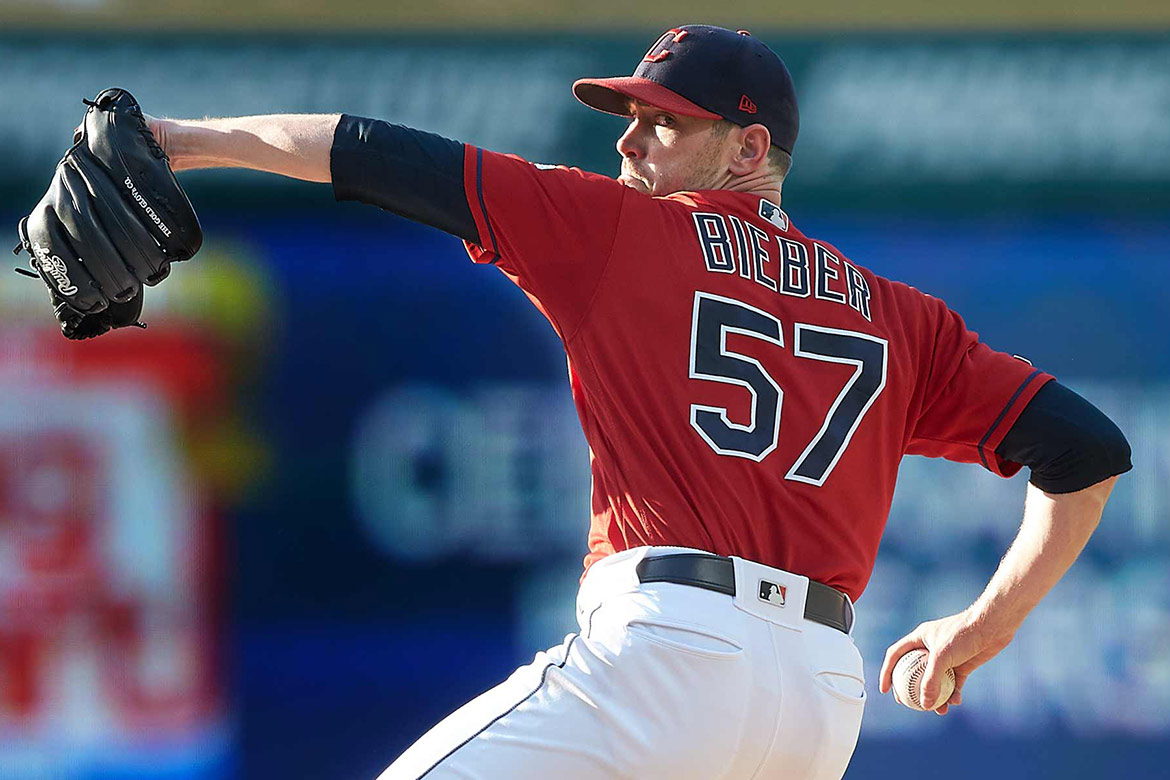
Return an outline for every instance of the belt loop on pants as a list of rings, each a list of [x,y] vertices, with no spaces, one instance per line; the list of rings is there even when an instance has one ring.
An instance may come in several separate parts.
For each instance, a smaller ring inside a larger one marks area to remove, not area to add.
[[[733,596],[737,594],[733,560],[729,557],[700,553],[677,553],[645,558],[636,565],[638,580],[643,583],[664,582],[689,585]],[[845,594],[829,586],[809,580],[803,615],[805,619],[849,633],[853,624],[854,614],[852,604]]]

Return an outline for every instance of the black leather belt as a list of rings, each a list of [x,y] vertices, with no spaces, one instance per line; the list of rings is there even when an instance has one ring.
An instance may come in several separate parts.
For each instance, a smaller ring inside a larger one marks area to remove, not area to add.
[[[733,596],[737,593],[732,559],[708,553],[675,553],[642,559],[636,569],[640,583],[668,582],[693,586]],[[844,594],[826,585],[809,580],[803,618],[849,633],[854,617],[852,605]],[[761,586],[761,601],[783,600],[782,590],[771,591],[766,586],[775,584],[764,582]]]

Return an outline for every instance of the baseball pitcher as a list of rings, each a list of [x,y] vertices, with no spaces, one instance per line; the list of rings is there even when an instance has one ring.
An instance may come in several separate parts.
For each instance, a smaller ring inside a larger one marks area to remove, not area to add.
[[[963,612],[921,624],[888,650],[878,688],[887,691],[896,660],[913,648],[928,651],[921,703],[942,713],[959,704],[969,675],[1006,646],[1028,614],[1073,563],[1093,531],[1117,476],[1130,469],[1130,449],[1121,431],[1095,407],[1028,362],[987,348],[941,300],[874,274],[824,240],[804,235],[780,206],[798,135],[797,97],[789,72],[773,50],[747,32],[695,25],[668,30],[649,48],[630,77],[583,79],[572,86],[579,101],[629,120],[616,145],[622,166],[618,178],[533,163],[385,121],[349,115],[282,115],[195,121],[147,120],[175,170],[234,165],[331,185],[337,199],[370,203],[461,237],[473,262],[495,266],[521,288],[555,328],[568,357],[570,387],[592,456],[591,524],[577,609],[580,630],[438,724],[385,770],[382,779],[776,778],[826,780],[841,778],[855,747],[866,697],[861,658],[851,638],[855,607],[871,573],[903,455],[918,454],[971,463],[1008,478],[1026,465],[1031,473],[1020,532],[983,593]],[[947,701],[936,701],[951,669],[957,682]]]

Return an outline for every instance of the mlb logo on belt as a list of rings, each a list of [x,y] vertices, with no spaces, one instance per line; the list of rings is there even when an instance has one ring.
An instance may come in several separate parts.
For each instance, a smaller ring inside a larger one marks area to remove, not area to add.
[[[786,586],[780,585],[767,581],[761,580],[758,593],[760,600],[779,606],[785,606],[786,602]]]

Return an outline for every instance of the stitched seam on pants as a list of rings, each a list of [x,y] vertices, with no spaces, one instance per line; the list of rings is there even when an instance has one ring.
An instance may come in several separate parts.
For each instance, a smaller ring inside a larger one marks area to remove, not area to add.
[[[467,744],[487,730],[496,723],[508,715],[533,696],[543,687],[549,670],[554,667],[561,669],[565,666],[569,658],[574,643],[579,635],[574,634],[567,644],[564,659],[558,664],[549,663],[542,671],[540,681],[537,687],[507,710],[496,717],[446,754],[419,776],[418,780],[422,780],[442,763]]]
[[[780,700],[777,704],[774,716],[775,720],[772,737],[766,749],[762,754],[759,762],[750,777],[754,779],[759,776],[761,770],[773,753],[781,732],[781,716],[783,712],[783,698],[786,694],[783,663],[781,663],[780,652],[774,634],[782,628],[769,622],[768,627],[768,635],[772,649],[772,656],[779,681],[779,694]]]

